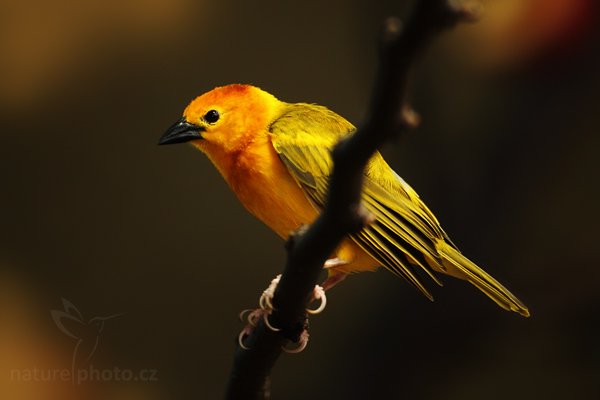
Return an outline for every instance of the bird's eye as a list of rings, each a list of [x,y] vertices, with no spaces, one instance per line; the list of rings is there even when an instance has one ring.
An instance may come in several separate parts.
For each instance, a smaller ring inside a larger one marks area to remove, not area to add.
[[[204,116],[204,120],[207,122],[211,124],[215,123],[219,120],[220,116],[219,112],[215,110],[209,110]]]

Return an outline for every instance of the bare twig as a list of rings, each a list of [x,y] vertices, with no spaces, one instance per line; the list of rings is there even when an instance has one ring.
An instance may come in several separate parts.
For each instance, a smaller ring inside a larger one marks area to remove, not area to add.
[[[315,222],[306,230],[291,237],[288,244],[288,259],[273,299],[275,309],[270,317],[271,324],[282,330],[275,332],[269,329],[261,321],[253,332],[245,341],[250,350],[237,349],[227,391],[227,399],[263,399],[268,397],[268,379],[270,372],[281,352],[281,347],[291,341],[297,341],[306,323],[306,307],[323,265],[343,239],[350,233],[359,231],[369,220],[360,203],[364,168],[375,151],[387,141],[418,124],[418,117],[406,102],[406,84],[410,67],[418,54],[435,34],[454,25],[459,21],[475,19],[480,10],[479,3],[447,0],[420,0],[407,24],[403,27],[398,19],[390,18],[385,22],[381,38],[379,69],[367,118],[355,134],[337,144],[333,152],[334,167],[330,181],[328,196],[324,209]]]

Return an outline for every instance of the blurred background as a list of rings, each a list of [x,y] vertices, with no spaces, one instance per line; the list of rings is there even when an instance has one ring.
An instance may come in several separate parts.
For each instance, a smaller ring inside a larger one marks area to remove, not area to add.
[[[324,104],[357,124],[362,120],[376,67],[376,37],[382,19],[389,15],[406,15],[411,1],[245,1],[140,0],[71,2],[63,0],[1,0],[0,7],[0,393],[1,399],[157,399],[222,397],[240,324],[237,312],[255,306],[259,295],[284,264],[283,242],[244,210],[207,159],[188,145],[157,147],[157,140],[192,98],[219,85],[238,82],[255,84],[286,101]],[[484,20],[444,35],[420,61],[413,80],[412,99],[423,120],[420,128],[382,151],[392,166],[419,192],[463,252],[506,285],[531,308],[531,319],[505,312],[467,283],[445,278],[445,288],[430,287],[437,301],[431,303],[406,283],[383,271],[352,276],[330,293],[327,311],[311,319],[311,343],[303,354],[282,356],[273,374],[273,397],[289,399],[460,399],[600,399],[600,266],[598,262],[598,150],[600,146],[600,37],[595,0],[487,0]],[[63,308],[62,297],[75,304],[83,319],[125,313],[105,322],[93,360],[95,367],[157,370],[155,382],[25,382],[10,377],[13,369],[69,368],[75,341],[56,328],[49,311]]]

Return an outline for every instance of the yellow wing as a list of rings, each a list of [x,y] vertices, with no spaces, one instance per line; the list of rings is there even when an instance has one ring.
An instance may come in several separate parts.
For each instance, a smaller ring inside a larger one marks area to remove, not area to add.
[[[416,192],[390,168],[377,151],[366,168],[362,200],[364,205],[376,218],[375,222],[350,238],[384,267],[392,272],[405,278],[432,300],[431,295],[418,278],[416,269],[422,270],[441,286],[433,271],[442,272],[471,282],[504,308],[526,314],[526,307],[505,288],[477,266],[465,258],[452,243],[433,214],[420,199]],[[321,106],[305,104],[290,104],[270,127],[273,145],[280,158],[316,208],[322,208],[325,201],[328,179],[332,169],[331,150],[339,139],[355,131],[355,127],[339,115]]]

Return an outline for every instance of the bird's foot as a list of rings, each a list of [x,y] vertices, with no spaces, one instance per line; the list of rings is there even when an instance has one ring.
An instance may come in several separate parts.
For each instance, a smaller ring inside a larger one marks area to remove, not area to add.
[[[247,321],[247,325],[243,328],[238,337],[238,342],[241,348],[246,350],[250,348],[244,344],[244,339],[250,335],[253,332],[257,325],[259,320],[262,319],[266,327],[275,332],[279,331],[280,329],[273,327],[270,323],[268,319],[274,309],[272,301],[276,287],[279,282],[281,275],[277,275],[271,282],[268,288],[264,290],[259,299],[259,309],[247,309],[242,311],[239,315],[241,322]]]
[[[257,326],[260,319],[262,319],[266,327],[275,332],[281,331],[280,329],[273,327],[269,322],[268,318],[272,311],[273,310],[267,310],[260,308],[252,310],[253,309],[247,309],[242,311],[239,316],[243,323],[245,320],[247,323],[240,333],[238,337],[238,343],[241,348],[245,350],[250,348],[244,344],[244,339],[251,335],[254,330]]]
[[[348,275],[347,273],[341,273],[336,272],[332,274],[322,283],[323,290],[326,291],[330,290],[333,287],[345,279]]]
[[[244,340],[252,333],[261,319],[262,319],[266,327],[275,332],[279,332],[281,329],[274,327],[269,321],[269,317],[272,313],[274,309],[273,302],[274,293],[282,275],[277,275],[271,282],[268,288],[264,290],[259,299],[259,308],[254,310],[250,309],[244,310],[240,313],[240,319],[248,324],[243,328],[238,337],[238,343],[242,349],[249,349],[244,343]],[[327,302],[325,292],[322,286],[316,285],[314,289],[311,301],[320,301],[319,305],[313,309],[306,309],[306,312],[313,315],[321,313],[325,309]],[[305,327],[300,334],[297,347],[293,349],[283,348],[284,351],[291,353],[298,353],[304,350],[307,345],[309,337],[308,331]]]

